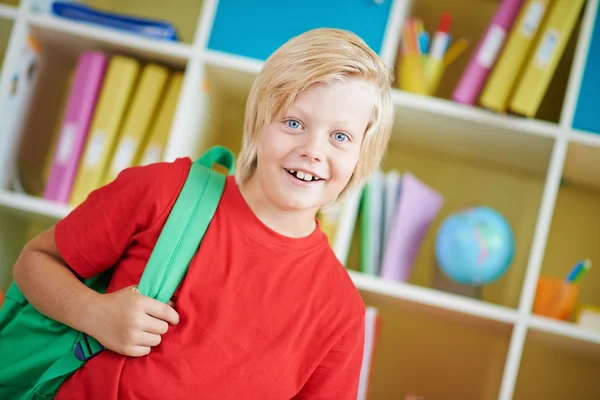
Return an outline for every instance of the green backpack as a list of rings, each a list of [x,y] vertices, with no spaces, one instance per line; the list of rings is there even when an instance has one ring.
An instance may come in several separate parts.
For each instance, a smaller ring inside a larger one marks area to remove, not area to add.
[[[6,294],[5,302],[0,310],[0,399],[52,399],[63,382],[88,360],[101,352],[104,348],[95,339],[47,317],[36,311],[28,302],[13,282]],[[141,293],[165,303],[169,301],[185,275],[190,261],[196,252],[220,200],[225,184],[226,176],[212,169],[213,163],[223,165],[231,175],[234,168],[234,155],[224,147],[214,146],[193,163],[186,181],[170,214],[137,286]],[[112,271],[111,270],[83,282],[89,287],[103,294],[109,283]]]

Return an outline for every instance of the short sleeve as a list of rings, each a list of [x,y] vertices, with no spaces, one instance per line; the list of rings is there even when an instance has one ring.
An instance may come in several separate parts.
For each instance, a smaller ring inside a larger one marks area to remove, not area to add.
[[[171,162],[163,162],[142,166],[132,167],[124,170],[110,183],[91,192],[85,200],[55,226],[55,241],[59,252],[65,261],[74,272],[84,279],[94,276],[114,266],[124,252],[135,235],[146,230],[172,207],[186,179],[191,163],[189,159],[181,158]]]
[[[295,396],[294,400],[304,399],[317,400],[333,399],[338,400],[356,400],[358,393],[364,348],[365,322],[364,312],[358,317],[330,350],[319,365],[313,372],[299,393]]]

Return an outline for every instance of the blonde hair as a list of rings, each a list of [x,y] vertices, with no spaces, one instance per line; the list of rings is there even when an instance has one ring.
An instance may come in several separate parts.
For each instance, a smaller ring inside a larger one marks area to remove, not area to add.
[[[320,28],[308,31],[291,39],[275,51],[266,61],[261,71],[252,86],[246,106],[242,147],[238,157],[235,174],[238,184],[243,185],[254,175],[257,165],[257,146],[259,135],[264,126],[270,124],[274,118],[287,112],[295,100],[296,96],[309,86],[316,83],[324,83],[351,78],[360,78],[373,84],[375,89],[375,101],[372,120],[368,124],[362,144],[358,163],[351,179],[338,198],[342,197],[346,192],[362,186],[365,182],[378,167],[385,151],[391,133],[393,121],[393,107],[390,90],[393,73],[383,60],[356,35],[342,29]]]

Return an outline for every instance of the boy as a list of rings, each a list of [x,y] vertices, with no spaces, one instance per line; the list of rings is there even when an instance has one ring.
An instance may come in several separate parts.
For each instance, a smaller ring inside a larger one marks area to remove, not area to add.
[[[111,183],[95,191],[68,216],[26,246],[14,267],[14,278],[28,300],[43,313],[94,337],[108,349],[91,359],[62,385],[56,399],[264,399],[356,399],[364,340],[364,304],[343,266],[338,262],[317,222],[317,211],[349,191],[360,187],[379,164],[390,134],[393,114],[389,89],[391,73],[378,56],[352,33],[331,29],[319,29],[302,34],[283,45],[266,62],[252,88],[247,104],[243,141],[235,175],[228,177],[222,200],[185,277],[169,305],[141,295],[135,287],[191,165],[189,157],[125,170]],[[106,294],[99,294],[82,285],[77,277],[87,278],[114,266],[114,274]]]

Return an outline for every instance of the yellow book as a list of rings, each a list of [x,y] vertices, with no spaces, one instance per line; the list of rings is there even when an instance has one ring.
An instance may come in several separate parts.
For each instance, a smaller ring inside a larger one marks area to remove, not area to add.
[[[529,117],[534,117],[538,110],[559,61],[563,54],[567,43],[580,14],[584,0],[555,0],[550,12],[536,41],[535,50],[530,57],[513,96],[510,102],[509,109],[517,114]]]
[[[509,101],[520,75],[523,70],[541,26],[548,9],[552,2],[551,0],[528,0],[519,12],[517,19],[496,65],[493,69],[480,97],[480,105],[488,109],[498,112],[503,112],[507,110]]]
[[[72,206],[76,206],[83,202],[92,191],[102,186],[104,176],[118,139],[117,137],[132,96],[140,69],[140,63],[135,59],[124,56],[116,55],[111,57],[99,96],[90,128],[90,133],[86,143],[82,160],[77,173],[69,202]]]
[[[160,101],[170,72],[166,67],[153,63],[148,63],[142,68],[139,80],[132,101],[125,118],[115,151],[102,184],[107,184],[114,180],[120,172],[127,168],[138,164],[143,149],[147,139],[151,124],[159,108]]]
[[[170,131],[178,101],[183,79],[183,72],[177,71],[172,73],[167,86],[165,96],[161,102],[156,120],[152,127],[140,161],[138,165],[145,165],[162,161],[164,151]]]

